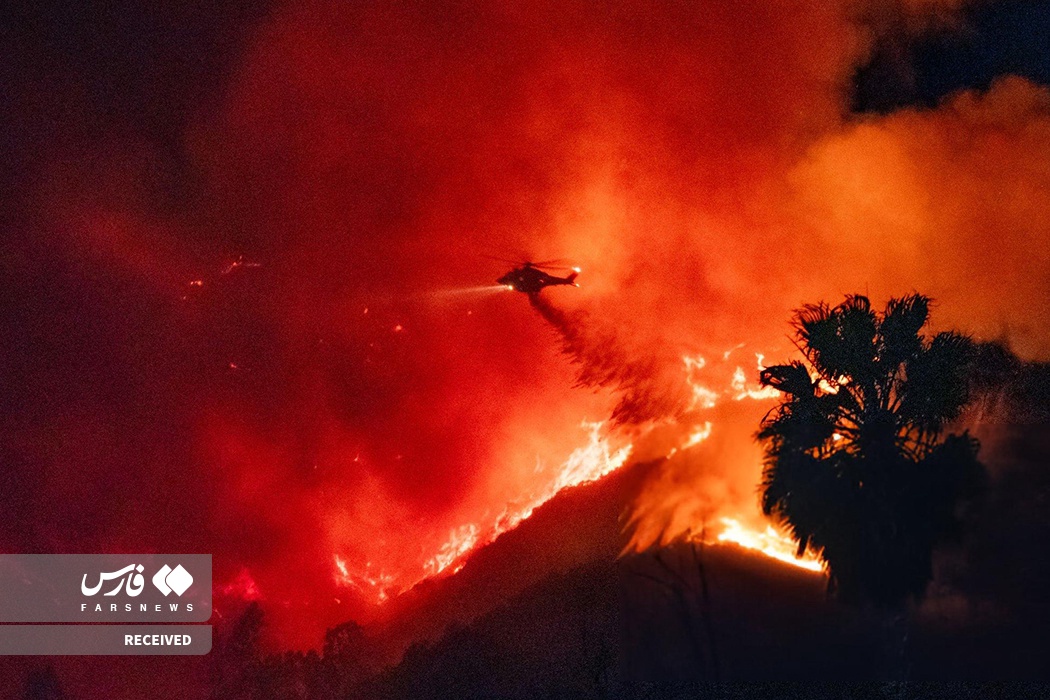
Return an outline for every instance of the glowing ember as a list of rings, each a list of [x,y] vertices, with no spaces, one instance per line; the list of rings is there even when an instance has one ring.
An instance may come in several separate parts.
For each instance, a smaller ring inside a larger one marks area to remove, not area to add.
[[[801,557],[796,557],[797,545],[792,539],[781,534],[770,525],[763,532],[749,529],[736,519],[724,517],[720,519],[725,528],[716,538],[718,543],[731,543],[744,548],[758,552],[764,555],[793,566],[815,572],[823,572],[823,566],[819,559],[808,552]]]
[[[224,267],[221,274],[227,275],[240,268],[256,268],[261,267],[261,263],[246,260],[242,254],[237,259],[233,260]]]

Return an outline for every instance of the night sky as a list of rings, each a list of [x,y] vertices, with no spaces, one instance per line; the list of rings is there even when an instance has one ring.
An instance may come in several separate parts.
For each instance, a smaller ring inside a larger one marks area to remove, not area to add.
[[[245,599],[261,599],[281,645],[314,646],[326,624],[374,615],[376,597],[420,580],[451,537],[489,538],[504,512],[518,512],[557,485],[561,467],[600,422],[611,449],[633,441],[635,456],[659,454],[715,421],[700,505],[687,463],[672,464],[636,509],[642,536],[654,540],[703,509],[756,518],[757,448],[748,438],[768,403],[706,415],[695,405],[698,382],[720,394],[753,388],[761,358],[787,358],[790,309],[857,290],[879,300],[916,289],[937,299],[935,322],[1007,344],[1024,359],[1050,359],[1050,252],[1050,10],[1046,3],[938,1],[614,4],[525,2],[506,9],[474,3],[185,3],[18,2],[0,17],[0,227],[0,509],[0,549],[13,552],[196,551],[214,554],[217,610]],[[521,294],[487,289],[509,266],[489,258],[563,258],[581,266],[580,289],[551,289],[542,315]],[[698,375],[684,357],[707,359]]]

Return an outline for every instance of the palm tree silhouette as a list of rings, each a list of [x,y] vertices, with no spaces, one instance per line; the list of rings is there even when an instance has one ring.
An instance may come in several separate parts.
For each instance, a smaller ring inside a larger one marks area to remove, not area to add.
[[[867,297],[850,294],[839,306],[807,305],[795,312],[795,342],[805,359],[761,370],[761,383],[783,392],[782,403],[767,414],[757,435],[766,452],[761,492],[763,511],[785,524],[798,543],[799,555],[808,548],[821,554],[829,573],[829,588],[846,602],[870,602],[882,608],[901,608],[910,597],[921,598],[932,576],[932,551],[937,544],[958,531],[958,507],[982,485],[985,470],[977,458],[979,443],[965,432],[941,438],[949,421],[958,417],[968,400],[968,372],[975,345],[966,337],[953,332],[924,335],[931,299],[918,294],[892,299],[881,313],[873,310]]]

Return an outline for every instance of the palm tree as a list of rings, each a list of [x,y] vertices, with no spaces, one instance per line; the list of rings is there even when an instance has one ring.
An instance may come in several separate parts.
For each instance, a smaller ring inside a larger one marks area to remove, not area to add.
[[[851,294],[839,306],[807,305],[794,314],[795,342],[805,360],[766,368],[761,373],[761,383],[783,392],[782,402],[765,416],[757,437],[766,450],[761,492],[763,511],[785,525],[797,542],[800,556],[807,548],[820,554],[829,571],[829,588],[843,600],[899,609],[910,598],[921,598],[932,576],[932,551],[937,544],[957,532],[959,507],[983,482],[984,470],[977,458],[979,443],[965,432],[941,438],[948,423],[959,416],[968,400],[968,370],[975,346],[967,337],[953,332],[924,335],[931,299],[918,294],[892,299],[881,314],[873,310],[867,297]]]

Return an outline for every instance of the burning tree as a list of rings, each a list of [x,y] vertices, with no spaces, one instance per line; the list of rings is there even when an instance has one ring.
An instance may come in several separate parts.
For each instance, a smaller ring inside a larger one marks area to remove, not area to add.
[[[922,331],[928,322],[930,299],[918,294],[892,299],[881,313],[873,310],[867,297],[852,294],[838,306],[808,305],[798,310],[793,320],[795,341],[805,360],[765,368],[761,373],[761,383],[783,392],[782,402],[765,417],[757,436],[766,452],[761,493],[764,512],[785,524],[798,543],[799,555],[808,548],[820,554],[830,573],[829,586],[841,599],[899,609],[910,597],[921,598],[932,576],[932,551],[937,544],[958,531],[958,508],[983,481],[984,469],[977,457],[979,443],[965,432],[943,436],[948,423],[959,416],[968,400],[968,373],[975,345],[965,336],[950,331],[928,336]]]

